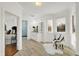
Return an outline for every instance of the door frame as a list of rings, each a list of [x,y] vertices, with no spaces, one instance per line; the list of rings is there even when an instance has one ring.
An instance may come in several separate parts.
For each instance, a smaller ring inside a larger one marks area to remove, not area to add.
[[[18,39],[22,36],[20,35],[18,35],[21,29],[18,28],[20,28],[20,25],[19,25],[21,21],[20,16],[18,16],[4,9],[2,9],[2,13],[3,25],[3,45],[4,43],[3,48],[3,54],[5,57],[5,21],[4,23],[5,19],[5,14],[6,12],[13,15],[17,17],[17,50],[21,50],[22,48],[22,41],[19,41],[22,39]],[[19,29],[19,32],[18,30]]]
[[[27,25],[26,23],[26,28],[28,23],[27,20],[22,20],[22,27],[23,25],[23,21],[26,21]],[[22,33],[22,37],[27,37],[27,35],[25,36],[23,36],[23,31]],[[27,27],[26,29],[28,30]]]

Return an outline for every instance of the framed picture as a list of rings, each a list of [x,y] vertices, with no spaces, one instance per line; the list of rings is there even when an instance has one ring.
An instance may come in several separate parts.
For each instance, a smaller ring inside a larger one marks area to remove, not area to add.
[[[65,32],[65,24],[62,24],[61,22],[61,24],[57,26],[57,32]]]
[[[5,32],[7,30],[6,25],[5,23]]]
[[[66,26],[65,22],[65,18],[60,18],[56,20],[57,28],[57,32],[65,32],[65,26]]]
[[[33,28],[32,32],[38,32],[38,26],[34,26],[31,28]]]
[[[52,19],[50,20],[48,20],[47,23],[48,28],[48,32],[53,32],[53,23]]]
[[[74,15],[72,15],[72,32],[75,32],[75,24]]]

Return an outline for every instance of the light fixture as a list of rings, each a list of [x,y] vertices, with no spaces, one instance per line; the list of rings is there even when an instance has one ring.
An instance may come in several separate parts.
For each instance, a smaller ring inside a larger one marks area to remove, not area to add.
[[[37,7],[41,7],[42,6],[42,2],[35,2],[35,4]]]

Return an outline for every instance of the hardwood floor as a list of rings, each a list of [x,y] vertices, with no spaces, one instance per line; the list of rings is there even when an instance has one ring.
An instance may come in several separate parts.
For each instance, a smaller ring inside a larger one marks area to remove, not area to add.
[[[56,52],[53,54],[51,54],[47,53],[47,52],[44,47],[42,43],[36,41],[31,39],[30,40],[24,39],[22,40],[23,44],[22,42],[23,45],[21,46],[24,47],[13,56],[75,56],[75,51],[72,49],[64,45],[64,49],[61,51],[59,50],[57,51],[56,49]],[[61,52],[63,51],[63,53]],[[47,42],[47,44],[48,44],[48,43]],[[53,45],[52,44],[52,46],[53,46]],[[48,46],[47,45],[47,47],[48,47]],[[78,56],[78,55],[77,54],[77,56]],[[54,51],[55,51],[55,50],[54,50]]]
[[[5,56],[13,56],[17,51],[15,42],[14,44],[10,44],[6,45],[5,50]]]
[[[42,44],[36,41],[31,39],[32,40],[27,40],[25,39],[21,42],[23,42],[22,49],[15,54],[14,56],[48,56],[48,54],[44,48]]]

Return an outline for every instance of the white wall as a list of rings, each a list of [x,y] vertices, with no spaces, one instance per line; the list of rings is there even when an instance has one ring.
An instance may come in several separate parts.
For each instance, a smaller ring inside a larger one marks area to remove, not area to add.
[[[6,3],[1,2],[0,5],[1,10],[2,8],[1,13],[3,14],[0,14],[1,16],[0,23],[1,21],[0,25],[1,23],[0,27],[1,25],[0,32],[1,32],[0,35],[0,43],[1,41],[0,45],[1,49],[0,47],[0,55],[5,55],[5,49],[4,51],[5,47],[5,41],[4,37],[5,39],[4,35],[5,37],[4,33],[5,35],[4,31],[4,27],[3,24],[4,26],[5,15],[5,11],[7,11],[17,16],[18,16],[18,31],[17,35],[18,33],[17,40],[18,38],[17,43],[17,48],[18,50],[22,49],[22,39],[21,35],[22,37],[21,31],[21,27],[22,13],[22,9],[20,5],[16,3],[11,2],[13,3],[9,2],[11,3],[7,2],[8,3],[4,2]]]
[[[76,43],[77,53],[79,56],[79,3],[77,1],[76,6]]]
[[[71,43],[70,33],[70,21],[71,23],[70,18],[70,11],[68,10],[64,10],[66,11],[63,11],[59,13],[55,14],[54,18],[55,24],[54,22],[55,26],[54,25],[55,29],[54,27],[55,32],[57,32],[56,29],[57,31],[56,24],[56,19],[63,18],[64,16],[66,23],[65,28],[65,32],[61,34],[63,34],[65,38],[65,43],[68,43],[66,45],[70,47],[71,45],[70,41]]]
[[[47,36],[44,37],[48,38],[47,37],[49,34],[53,34],[57,33],[56,29],[57,31],[56,24],[56,20],[64,17],[66,18],[66,33],[70,33],[70,22],[69,24],[70,18],[70,14],[69,10],[65,10],[58,13],[54,14],[52,14],[48,15],[42,18],[42,22],[44,22],[44,32]],[[52,33],[48,33],[47,28],[47,20],[50,20],[50,18],[53,22],[53,32]],[[47,39],[45,39],[45,40],[46,40]],[[49,40],[50,39],[48,39],[48,40]]]
[[[70,12],[71,16],[71,20],[70,18],[71,24],[70,22],[70,27],[71,39],[72,48],[76,51],[76,32],[73,32],[72,21],[72,16],[74,16],[74,20],[75,28],[76,29],[76,4],[75,2],[71,9],[71,14]],[[76,31],[77,30],[75,30],[75,31]]]
[[[5,48],[4,45],[4,36],[3,29],[4,31],[3,24],[3,19],[2,21],[3,18],[2,17],[3,13],[1,12],[3,12],[1,8],[0,9],[0,48],[1,46],[0,51],[0,56],[5,54],[4,51],[5,51],[4,48]]]
[[[41,31],[40,25],[41,27],[40,20],[37,18],[39,17],[30,17],[32,18],[28,18],[27,21],[28,26],[26,27],[28,27],[27,32],[28,30],[27,34],[27,38],[30,39],[35,39],[37,41],[41,41],[41,34],[40,29]],[[32,32],[33,28],[32,27],[34,26],[38,26],[39,29],[38,32]]]
[[[17,26],[17,22],[18,18],[16,16],[9,14],[11,13],[6,12],[5,15],[5,20],[6,28],[7,30],[11,30],[12,28],[12,26]]]
[[[66,10],[60,11],[59,13],[51,14],[45,16],[43,16],[41,20],[44,23],[44,27],[43,27],[42,40],[41,41],[43,41],[43,42],[50,42],[53,41],[54,38],[54,35],[59,36],[59,34],[62,34],[64,36],[65,39],[64,40],[65,40],[65,45],[69,46],[69,47],[73,47],[71,46],[71,36],[70,36],[71,34],[70,34],[70,23],[71,22],[70,19],[71,17],[70,17],[70,14],[71,13],[69,9],[66,9]],[[56,21],[56,20],[64,17],[66,22],[66,31],[64,32],[63,33],[61,32],[61,33],[59,33],[57,32]],[[54,48],[53,45],[52,45],[53,43],[50,43],[50,44],[44,44],[44,46],[46,50],[48,53],[52,54],[55,53],[55,50]],[[48,32],[48,30],[47,30],[48,27],[47,27],[47,20],[50,20],[51,19],[53,21],[53,32],[51,33]],[[48,46],[50,46],[48,47]],[[50,48],[49,47],[50,47]]]
[[[14,2],[0,2],[0,7],[4,8],[5,10],[12,13],[17,16],[22,16],[22,9],[23,9],[18,3]]]

